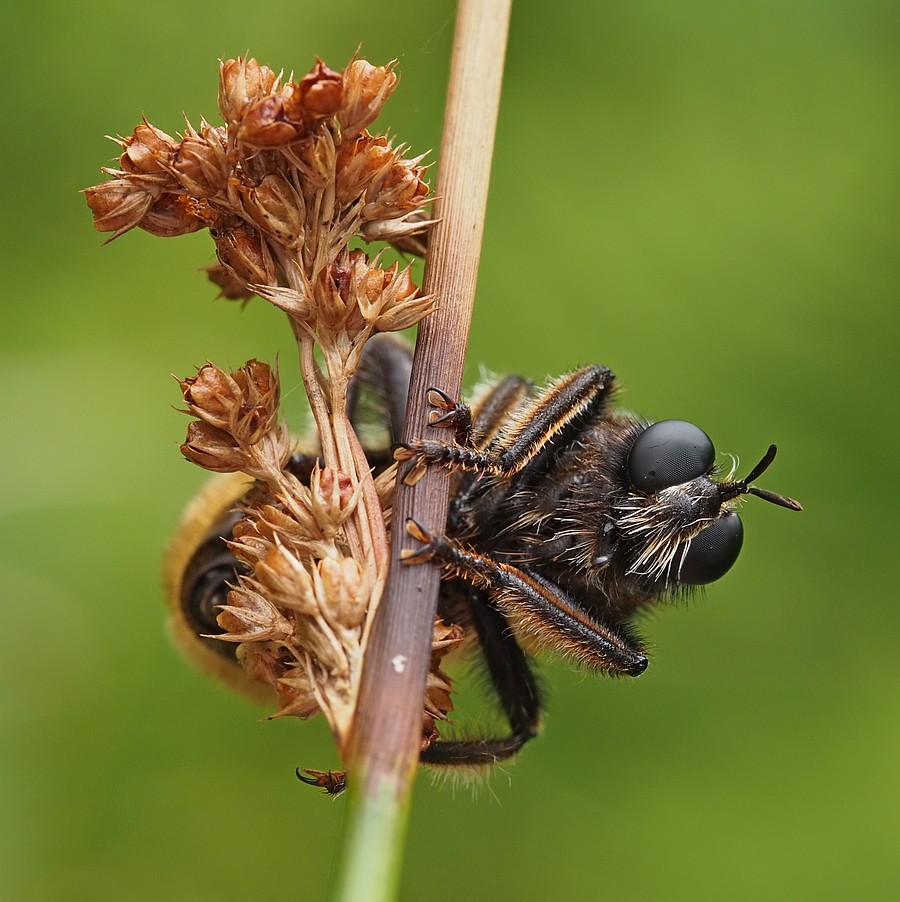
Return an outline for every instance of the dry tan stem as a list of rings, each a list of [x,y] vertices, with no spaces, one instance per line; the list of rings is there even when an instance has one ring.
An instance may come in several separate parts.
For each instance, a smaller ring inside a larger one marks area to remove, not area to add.
[[[424,435],[427,421],[426,389],[434,384],[453,394],[459,393],[477,274],[511,0],[460,0],[436,193],[435,217],[438,221],[430,236],[424,291],[438,296],[439,309],[421,324],[412,374],[406,437]],[[436,609],[439,571],[432,565],[405,567],[397,563],[400,550],[412,544],[404,529],[407,518],[414,517],[426,527],[440,533],[446,521],[448,502],[448,477],[440,471],[431,471],[413,488],[398,485],[393,514],[393,557],[386,594],[373,625],[349,756],[352,778],[362,781],[362,792],[371,797],[388,790],[403,795],[416,768],[422,728],[422,701],[431,652],[431,639]]]

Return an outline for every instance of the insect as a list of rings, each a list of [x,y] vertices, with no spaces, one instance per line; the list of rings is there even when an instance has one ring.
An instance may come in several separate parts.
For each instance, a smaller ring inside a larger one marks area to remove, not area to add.
[[[464,625],[478,648],[509,728],[503,736],[435,740],[420,753],[423,763],[447,767],[487,765],[511,757],[538,732],[543,703],[531,660],[521,641],[570,656],[589,669],[619,676],[639,676],[649,664],[645,648],[631,623],[636,613],[683,591],[715,581],[732,567],[741,549],[744,530],[734,504],[747,494],[798,511],[799,502],[753,485],[776,457],[774,444],[744,479],[717,471],[713,443],[699,427],[678,419],[651,423],[610,406],[616,380],[608,368],[598,365],[571,372],[540,388],[520,376],[505,377],[479,390],[470,406],[458,403],[437,387],[428,391],[433,413],[428,437],[393,446],[404,481],[413,482],[429,467],[443,467],[455,473],[448,519],[443,531],[431,532],[412,520],[407,529],[422,545],[405,559],[408,565],[434,559],[444,570],[439,612],[445,622]],[[224,543],[237,516],[228,512],[247,485],[229,488],[228,506],[217,498],[190,550],[181,549],[180,575],[170,583],[176,617],[187,637],[219,632],[215,617],[238,567]],[[401,434],[409,379],[410,353],[393,341],[370,344],[350,398],[351,419],[356,419],[367,381],[381,387],[379,411],[394,440]],[[374,445],[366,449],[374,469],[390,462],[389,448]],[[234,659],[232,647],[206,638],[207,653]],[[291,464],[301,480],[314,459],[299,454]]]

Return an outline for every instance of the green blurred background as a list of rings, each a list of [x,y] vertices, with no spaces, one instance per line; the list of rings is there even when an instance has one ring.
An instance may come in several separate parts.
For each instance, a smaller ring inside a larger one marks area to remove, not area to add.
[[[897,325],[898,6],[888,0],[759,0],[753,3],[584,0],[550,5],[520,2],[514,12],[469,366],[541,377],[598,360],[611,366],[626,386],[621,402],[649,416],[692,419],[748,466],[775,439],[782,452],[763,484],[803,500],[802,516],[757,502],[747,504],[745,553],[733,571],[694,605],[662,611],[645,629],[657,650],[649,673],[636,682],[595,679],[556,664],[544,667],[550,705],[543,737],[476,791],[419,780],[402,899],[894,899],[900,885],[900,712],[895,514]],[[177,453],[186,423],[170,373],[185,374],[207,359],[236,365],[280,351],[285,385],[298,381],[288,331],[280,314],[257,301],[244,310],[219,300],[196,269],[213,259],[204,233],[166,242],[135,232],[104,249],[80,194],[116,150],[102,135],[130,132],[142,112],[170,133],[180,128],[180,112],[216,117],[216,59],[247,51],[272,66],[305,72],[317,54],[339,69],[359,46],[374,63],[398,58],[402,82],[380,123],[418,150],[438,147],[453,21],[451,3],[246,4],[160,1],[147,8],[57,1],[8,11],[3,155],[2,514],[3,653],[0,657],[0,898],[122,900],[319,899],[326,891],[344,809],[297,783],[293,768],[336,764],[323,722],[259,722],[260,712],[188,669],[166,641],[159,575],[161,551],[184,503],[204,478]],[[303,416],[302,392],[287,399],[294,424]]]

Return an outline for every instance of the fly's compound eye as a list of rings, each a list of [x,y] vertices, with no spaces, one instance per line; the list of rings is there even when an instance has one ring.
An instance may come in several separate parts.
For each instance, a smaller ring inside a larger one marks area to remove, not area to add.
[[[679,582],[690,585],[702,585],[713,582],[725,574],[734,564],[740,552],[743,541],[743,527],[739,516],[733,512],[728,512],[697,534],[693,539],[680,567]]]
[[[715,454],[713,443],[705,432],[695,425],[682,420],[664,420],[651,425],[638,437],[629,455],[627,465],[628,477],[633,487],[642,492],[654,492],[688,482],[708,473],[713,465]]]

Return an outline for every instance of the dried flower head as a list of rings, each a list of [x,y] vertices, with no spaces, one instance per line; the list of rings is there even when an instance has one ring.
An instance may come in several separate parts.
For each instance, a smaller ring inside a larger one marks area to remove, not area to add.
[[[174,138],[144,119],[129,136],[116,139],[121,149],[117,168],[103,169],[110,179],[84,192],[97,229],[116,238],[135,227],[165,238],[209,228],[219,261],[205,270],[224,297],[244,300],[257,294],[287,314],[299,346],[301,369],[317,430],[320,462],[301,480],[288,467],[293,442],[279,413],[279,384],[275,370],[255,359],[231,373],[209,362],[178,383],[191,421],[181,453],[207,471],[247,473],[256,486],[241,501],[241,518],[231,529],[230,549],[243,568],[218,615],[222,641],[237,643],[237,659],[251,677],[272,688],[279,706],[276,716],[326,714],[341,748],[351,730],[367,631],[386,573],[387,532],[395,470],[373,479],[346,413],[348,386],[366,341],[376,333],[411,327],[433,308],[433,298],[421,296],[409,270],[349,247],[352,239],[387,241],[421,253],[429,223],[425,209],[430,198],[422,158],[368,130],[398,83],[393,69],[354,58],[343,71],[332,70],[319,59],[305,76],[288,79],[250,58],[237,58],[219,64],[218,106],[224,125],[186,123],[184,133]],[[423,743],[428,743],[451,707],[449,680],[440,668],[442,657],[463,639],[460,630],[437,623],[432,668],[423,705]]]

